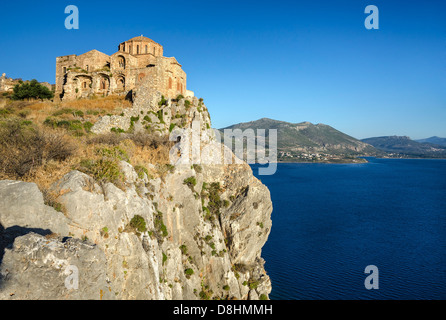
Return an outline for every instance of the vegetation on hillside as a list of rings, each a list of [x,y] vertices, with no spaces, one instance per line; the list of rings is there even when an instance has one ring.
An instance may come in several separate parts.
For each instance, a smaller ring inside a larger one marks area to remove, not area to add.
[[[277,148],[279,161],[324,161],[328,162],[361,161],[358,157],[363,156],[377,155],[381,153],[371,146],[364,143],[327,125],[321,124],[313,124],[308,122],[296,123],[291,123],[264,118],[259,120],[251,122],[237,124],[220,130],[223,138],[224,129],[240,129],[244,131],[248,129],[253,129],[255,133],[259,129],[265,129],[265,147],[269,148],[269,133],[271,129],[277,130]]]
[[[53,92],[46,87],[42,85],[36,80],[32,80],[29,82],[22,82],[21,84],[17,84],[14,88],[11,97],[12,100],[26,100],[37,99],[41,100],[52,99],[54,96]]]
[[[386,136],[382,137],[369,138],[361,141],[372,145],[376,148],[385,152],[388,152],[390,156],[399,157],[408,157],[431,158],[446,158],[446,146],[443,146],[430,143],[423,143],[412,140],[408,137],[402,136]]]
[[[163,174],[165,165],[169,164],[169,153],[172,143],[166,138],[149,132],[141,133],[112,133],[97,135],[91,132],[92,126],[104,115],[121,115],[123,110],[132,106],[124,97],[112,96],[111,97],[87,99],[63,102],[41,101],[19,101],[3,97],[0,106],[0,179],[31,181],[37,183],[42,191],[49,190],[52,183],[56,182],[64,175],[74,169],[82,171],[92,176],[99,182],[114,182],[120,187],[124,187],[122,174],[119,165],[119,161],[127,161],[137,168],[139,177],[146,176],[152,178]],[[160,170],[148,170],[148,164],[155,164]]]

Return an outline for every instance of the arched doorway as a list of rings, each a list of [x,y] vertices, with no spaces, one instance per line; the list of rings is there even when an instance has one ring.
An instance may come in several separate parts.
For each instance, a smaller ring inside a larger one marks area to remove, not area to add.
[[[117,91],[125,91],[125,78],[122,76],[117,78]]]
[[[101,75],[99,81],[99,91],[104,92],[108,91],[108,90],[110,86],[110,82],[109,78],[104,75]]]

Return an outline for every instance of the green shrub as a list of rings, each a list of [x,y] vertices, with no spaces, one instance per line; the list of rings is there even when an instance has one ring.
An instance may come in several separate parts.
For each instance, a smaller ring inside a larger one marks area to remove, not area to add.
[[[44,86],[40,84],[37,80],[34,79],[30,81],[31,82],[18,84],[14,87],[12,96],[11,97],[12,100],[23,100],[38,99],[42,100],[49,99],[53,99],[54,95],[51,90]]]
[[[91,132],[91,129],[94,125],[92,123],[87,121],[87,122],[84,123],[83,126],[86,132],[89,133]]]
[[[194,187],[196,186],[197,182],[195,177],[190,177],[186,179],[182,183],[186,185],[193,190]]]
[[[184,96],[180,94],[180,95],[177,96],[176,100],[179,101],[185,98],[184,97]]]
[[[186,244],[185,246],[184,244],[179,247],[179,248],[181,251],[183,255],[187,255],[188,254],[188,250]]]
[[[211,296],[209,293],[202,290],[199,294],[201,300],[210,300]]]
[[[110,131],[114,133],[125,133],[125,130],[124,130],[120,128],[114,128],[116,127],[112,128],[111,129]]]
[[[14,110],[11,108],[7,108],[9,107],[0,109],[0,117],[6,118],[11,115],[14,114]]]
[[[139,215],[135,215],[130,222],[130,227],[138,231],[139,232],[143,233],[147,231],[145,219],[141,216]]]
[[[154,214],[154,218],[155,236],[158,240],[158,241],[162,242],[164,237],[167,237],[168,235],[167,227],[164,225],[163,220],[163,213],[157,210],[156,214],[155,212]]]
[[[72,134],[76,136],[80,136],[84,135],[85,132],[88,133],[90,132],[93,125],[92,123],[88,122],[83,123],[79,120],[58,120],[51,117],[49,117],[44,121],[44,125],[55,129],[56,128],[62,128],[68,131]]]
[[[253,290],[257,289],[259,282],[255,280],[251,279],[248,284],[248,287],[252,290]]]
[[[259,300],[265,301],[263,300],[268,300],[268,299],[267,295],[263,294],[261,294],[259,298]]]
[[[134,168],[138,175],[139,179],[144,179],[144,175],[147,175],[145,176],[149,177],[149,173],[147,169],[143,166],[139,165],[136,165]]]
[[[217,215],[217,217],[220,213],[220,208],[224,205],[224,201],[222,201],[220,197],[220,193],[222,192],[220,185],[218,182],[215,182],[211,183],[207,190],[207,196],[209,201],[208,202],[208,206],[207,206],[210,211],[211,215]]]
[[[104,158],[105,158],[118,161],[126,161],[128,162],[130,158],[126,151],[121,148],[122,147],[116,146],[112,146],[114,147],[106,148],[100,148],[96,150],[96,153]]]
[[[159,103],[160,108],[162,106],[167,106],[167,101],[163,95],[160,102]]]
[[[229,285],[225,285],[224,287],[223,285],[223,290],[227,291],[231,290],[230,289]]]
[[[191,102],[189,100],[185,100],[185,103],[184,104],[187,109],[189,109],[191,105]]]
[[[117,161],[105,159],[93,160],[89,159],[85,159],[80,162],[78,169],[83,172],[92,176],[98,181],[102,181],[116,183],[122,182],[124,178]]]
[[[114,146],[109,148],[100,148],[96,150],[97,155],[101,156],[101,159],[97,160],[89,159],[85,159],[81,161],[79,167],[78,165],[78,170],[83,172],[92,176],[97,180],[101,182],[110,182],[115,184],[121,187],[124,181],[124,176],[120,169],[119,161],[129,161],[129,157],[127,153],[122,149],[118,146]]]
[[[192,169],[193,169],[198,173],[202,173],[202,167],[200,165],[196,164],[194,164],[193,166],[192,164]]]
[[[164,117],[163,110],[159,110],[157,113],[157,116],[161,124],[165,124],[163,117]]]
[[[194,273],[193,269],[189,268],[188,269],[184,269],[186,270],[184,271],[187,278],[189,279]]]
[[[213,221],[214,219],[214,218],[211,214],[208,208],[207,207],[203,207],[204,215],[204,219],[208,221]]]

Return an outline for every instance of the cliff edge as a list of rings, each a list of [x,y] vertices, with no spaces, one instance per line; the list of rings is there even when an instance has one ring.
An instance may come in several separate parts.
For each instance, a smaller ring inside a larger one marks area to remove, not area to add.
[[[190,101],[183,98],[166,100],[160,94],[142,86],[133,93],[133,106],[120,115],[102,117],[91,129],[97,134],[113,131],[149,131],[161,136],[172,135],[179,128],[178,138],[198,121],[200,125],[198,131],[207,138],[200,148],[206,150],[206,162],[190,164],[181,154],[186,149],[187,139],[176,139],[177,162],[173,164],[146,163],[144,168],[134,166],[123,156],[118,160],[121,184],[99,180],[94,171],[82,170],[87,164],[69,172],[51,186],[51,193],[55,195],[57,206],[49,205],[36,183],[11,180],[0,181],[0,299],[81,299],[85,300],[116,299],[190,300],[201,299],[266,299],[271,291],[271,282],[265,271],[261,251],[270,234],[272,206],[269,190],[254,176],[249,165],[235,158],[233,165],[217,159],[229,155],[222,145],[216,141],[211,130],[209,113],[201,100],[194,98]]]

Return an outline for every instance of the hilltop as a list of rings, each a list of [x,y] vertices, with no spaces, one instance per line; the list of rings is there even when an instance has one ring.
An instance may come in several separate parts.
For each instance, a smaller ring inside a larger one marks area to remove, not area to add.
[[[309,122],[295,123],[291,123],[265,118],[255,121],[236,124],[219,130],[223,133],[225,129],[239,129],[243,130],[250,129],[266,129],[267,131],[271,129],[277,129],[278,135],[278,140],[277,144],[279,161],[293,161],[297,162],[301,161],[322,162],[361,162],[366,161],[357,157],[364,156],[376,156],[383,153],[366,143],[360,141],[326,124],[313,124]]]
[[[432,137],[424,139],[414,140],[421,143],[428,143],[442,146],[446,146],[446,138],[442,138],[435,136]]]
[[[446,158],[446,147],[430,143],[423,143],[412,140],[410,137],[404,136],[384,136],[382,137],[378,137],[363,139],[362,141],[369,144],[382,151],[387,152],[389,157],[408,157],[431,158]]]

